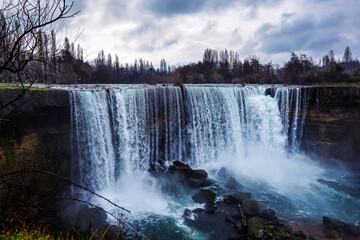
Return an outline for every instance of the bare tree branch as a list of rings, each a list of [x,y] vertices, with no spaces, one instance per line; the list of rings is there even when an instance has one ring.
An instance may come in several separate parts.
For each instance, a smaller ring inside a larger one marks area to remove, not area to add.
[[[0,174],[0,178],[6,178],[11,177],[17,175],[32,174],[36,173],[43,174],[50,176],[71,184],[96,196],[108,202],[114,206],[125,211],[129,213],[131,213],[130,211],[120,206],[106,198],[98,194],[91,190],[86,187],[74,182],[67,178],[56,174],[54,173],[42,170],[24,170],[20,171],[16,171],[1,175]]]
[[[71,13],[74,3],[73,1],[69,3],[65,0],[20,0],[16,1],[10,0],[5,0],[0,5],[0,74],[7,72],[14,74],[18,74],[22,73],[30,62],[36,60],[41,61],[45,60],[41,53],[41,48],[42,40],[38,33],[47,33],[49,36],[52,31],[57,32],[63,26],[62,21],[77,14],[78,12]],[[26,91],[32,86],[26,88],[22,87],[22,93],[8,103],[1,105],[0,110],[8,106],[25,95]],[[20,77],[21,84],[23,83]]]
[[[79,202],[84,203],[92,207],[97,208],[101,210],[110,215],[122,225],[124,226],[132,232],[133,232],[138,239],[142,239],[139,234],[128,225],[122,220],[116,216],[112,213],[98,206],[83,200],[78,199],[74,198],[64,197],[54,197],[51,199],[63,200],[67,200]]]

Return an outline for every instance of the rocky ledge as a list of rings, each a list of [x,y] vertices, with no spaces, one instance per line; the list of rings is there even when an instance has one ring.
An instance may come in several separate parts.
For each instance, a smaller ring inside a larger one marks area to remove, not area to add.
[[[302,231],[294,232],[287,222],[278,218],[274,210],[270,209],[260,210],[258,201],[251,199],[252,193],[240,191],[244,188],[235,178],[231,177],[223,187],[235,191],[235,193],[225,196],[219,196],[210,189],[209,185],[213,185],[211,181],[207,179],[207,173],[203,170],[193,170],[186,164],[176,160],[169,168],[167,173],[171,180],[178,179],[177,183],[181,183],[185,187],[197,188],[200,190],[191,198],[195,203],[205,204],[204,208],[189,209],[185,209],[183,214],[184,222],[189,226],[197,229],[207,235],[208,239],[260,239],[296,239],[300,240],[313,239],[312,237],[305,235]]]

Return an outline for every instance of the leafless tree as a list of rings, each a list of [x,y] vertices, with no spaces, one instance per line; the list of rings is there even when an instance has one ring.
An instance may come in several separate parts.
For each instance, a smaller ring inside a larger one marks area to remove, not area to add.
[[[26,66],[33,61],[45,61],[44,54],[37,53],[44,50],[39,46],[44,43],[39,32],[45,33],[45,35],[50,36],[52,32],[58,32],[61,28],[65,19],[72,17],[79,12],[71,12],[74,2],[69,3],[65,0],[4,0],[0,5],[0,74],[7,72],[17,76],[21,85],[22,90],[19,96],[8,102],[0,105],[0,110],[4,108],[22,97],[31,86],[34,80],[30,78],[30,86],[24,86],[23,79],[26,75]]]

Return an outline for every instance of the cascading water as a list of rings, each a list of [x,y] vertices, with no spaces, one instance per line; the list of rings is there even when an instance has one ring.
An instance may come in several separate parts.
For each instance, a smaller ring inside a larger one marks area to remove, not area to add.
[[[160,88],[122,89],[108,91],[104,90],[98,91],[72,91],[70,95],[72,104],[74,151],[78,163],[80,182],[94,189],[101,189],[112,184],[120,177],[121,173],[134,173],[147,171],[152,164],[156,165],[158,160],[165,163],[174,159],[182,159],[183,150],[182,139],[183,116],[182,96],[180,88],[174,87]]]
[[[82,184],[99,191],[136,213],[148,213],[158,215],[175,216],[178,222],[184,208],[191,201],[189,196],[169,197],[161,191],[160,181],[149,175],[149,169],[163,169],[174,160],[180,160],[186,162],[192,166],[206,169],[212,178],[220,183],[227,181],[217,174],[219,169],[226,168],[229,175],[236,177],[259,199],[270,202],[270,206],[283,213],[319,218],[322,214],[331,213],[345,220],[353,221],[357,216],[352,216],[348,219],[343,215],[352,211],[336,211],[337,207],[335,199],[341,199],[345,203],[352,205],[358,203],[359,199],[349,198],[324,187],[317,180],[325,176],[324,170],[309,159],[299,153],[310,88],[298,87],[276,87],[272,94],[266,96],[266,86],[213,85],[187,85],[182,88],[173,86],[165,86],[122,87],[118,89],[100,90],[73,90],[70,94],[72,106],[73,144],[75,168]]]
[[[287,137],[286,144],[293,150],[299,150],[299,146],[302,135],[305,119],[308,102],[308,97],[310,89],[309,87],[295,87],[291,88],[277,88],[273,97],[278,101],[282,119],[283,128],[283,132]]]

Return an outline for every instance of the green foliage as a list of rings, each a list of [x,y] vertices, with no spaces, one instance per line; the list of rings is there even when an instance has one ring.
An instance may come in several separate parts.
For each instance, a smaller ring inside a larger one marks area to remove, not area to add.
[[[5,234],[0,235],[0,238],[4,240],[45,240],[54,239],[44,230],[34,230],[32,231],[23,230],[19,231],[15,231],[14,233],[10,232],[6,232]]]
[[[360,83],[360,70],[357,70],[353,75],[349,76],[348,81],[352,83]]]
[[[344,74],[345,69],[346,68],[337,63],[333,63],[329,70],[321,72],[319,75],[323,83],[324,82],[346,82],[348,77],[348,76],[345,72]]]

